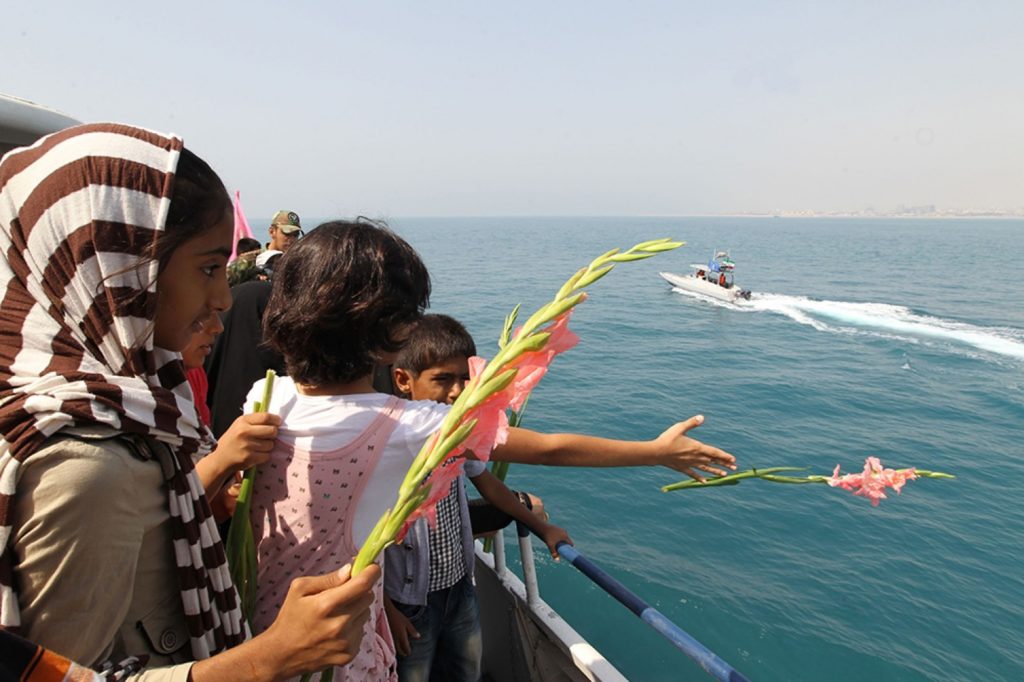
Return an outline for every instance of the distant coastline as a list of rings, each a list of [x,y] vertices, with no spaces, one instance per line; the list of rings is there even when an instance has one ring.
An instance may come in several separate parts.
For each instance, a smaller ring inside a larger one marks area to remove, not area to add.
[[[732,212],[720,215],[732,217],[751,217],[814,218],[891,218],[950,219],[979,218],[1006,219],[1017,219],[1024,218],[1024,207],[1016,209],[944,209],[929,205],[907,207],[901,206],[891,210],[878,210],[873,208],[851,211],[780,210],[768,212]]]
[[[863,219],[969,219],[1024,220],[1024,208],[1014,210],[939,209],[928,211],[880,211],[869,209],[853,211],[782,210],[767,212],[748,211],[744,212],[729,211],[725,212],[626,214],[590,214],[582,213],[562,214],[556,213],[534,214],[468,214],[460,215],[438,214],[409,214],[380,216],[385,220],[418,219],[474,219],[571,218],[759,218]]]

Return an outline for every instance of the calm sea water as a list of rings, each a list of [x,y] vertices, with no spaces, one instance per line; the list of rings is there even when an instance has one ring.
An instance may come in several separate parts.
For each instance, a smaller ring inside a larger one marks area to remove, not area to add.
[[[463,320],[486,356],[492,355],[503,318],[518,301],[529,311],[548,299],[571,273],[605,250],[664,235],[688,241],[679,252],[620,267],[596,286],[572,320],[581,345],[559,358],[530,401],[526,425],[540,430],[581,432],[628,439],[649,439],[675,421],[703,412],[707,422],[693,435],[737,454],[742,468],[792,464],[828,474],[837,463],[856,472],[870,454],[887,464],[953,471],[957,481],[915,481],[877,508],[843,490],[750,482],[731,488],[662,494],[658,488],[681,477],[668,469],[582,470],[513,466],[509,483],[542,496],[555,521],[569,530],[580,549],[726,660],[755,680],[1014,680],[1024,678],[1024,504],[1020,502],[1024,465],[1024,221],[601,218],[395,219],[391,224],[422,253],[435,281],[432,308]],[[629,677],[638,680],[705,679],[702,671],[570,567],[540,558],[543,597]],[[659,270],[685,272],[689,263],[706,261],[715,249],[729,248],[737,265],[737,283],[756,292],[749,305],[723,305],[675,292],[657,276]]]

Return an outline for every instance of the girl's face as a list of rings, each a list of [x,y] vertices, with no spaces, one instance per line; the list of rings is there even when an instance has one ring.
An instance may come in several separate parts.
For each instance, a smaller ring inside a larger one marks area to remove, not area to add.
[[[181,351],[186,348],[193,335],[202,331],[204,322],[213,314],[226,310],[231,305],[231,296],[226,277],[226,265],[231,253],[233,230],[233,218],[230,210],[226,210],[220,221],[204,232],[182,244],[172,255],[157,281],[157,308],[154,326],[154,345],[172,351]]]

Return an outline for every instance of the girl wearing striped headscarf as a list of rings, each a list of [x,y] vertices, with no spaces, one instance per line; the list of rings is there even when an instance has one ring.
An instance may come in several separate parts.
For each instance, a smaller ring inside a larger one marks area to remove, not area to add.
[[[176,138],[125,126],[95,124],[68,129],[5,156],[0,164],[0,503],[0,627],[14,631],[60,655],[117,676],[143,680],[279,679],[349,661],[358,647],[376,569],[349,581],[341,572],[294,581],[279,619],[251,643],[194,461],[213,445],[208,431],[198,420],[179,354],[207,318],[231,305],[225,272],[232,240],[231,203],[219,177]]]

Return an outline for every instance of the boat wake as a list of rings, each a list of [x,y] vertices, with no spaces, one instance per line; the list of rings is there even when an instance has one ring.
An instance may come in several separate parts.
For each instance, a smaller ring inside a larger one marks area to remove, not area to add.
[[[857,334],[888,338],[915,343],[947,344],[954,348],[978,350],[1011,358],[1024,360],[1024,330],[1002,327],[983,327],[957,321],[915,313],[907,307],[880,303],[860,303],[811,299],[806,297],[754,292],[750,301],[722,302],[701,296],[700,299],[726,308],[747,312],[767,312],[779,314],[820,331],[844,334]]]
[[[820,331],[840,333],[869,334],[914,342],[935,341],[970,347],[987,352],[1024,360],[1024,331],[1008,328],[987,328],[956,321],[916,313],[903,306],[877,303],[859,303],[823,300],[774,294],[754,294],[750,302],[740,301],[730,306],[742,310],[771,312],[784,315],[802,324],[808,325]]]

